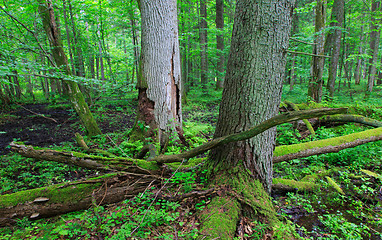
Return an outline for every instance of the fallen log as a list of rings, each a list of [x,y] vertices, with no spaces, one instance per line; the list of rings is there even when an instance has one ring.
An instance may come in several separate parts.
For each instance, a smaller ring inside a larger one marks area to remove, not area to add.
[[[52,161],[61,163],[70,164],[90,169],[110,171],[128,171],[134,173],[138,173],[155,174],[160,171],[160,167],[154,162],[149,162],[145,160],[128,158],[122,157],[105,157],[93,155],[90,155],[73,151],[60,151],[43,148],[36,148],[32,146],[24,145],[21,143],[16,142],[12,142],[10,145],[12,151],[17,153],[25,157],[48,161]]]
[[[338,122],[347,123],[352,122],[362,124],[367,126],[376,127],[382,127],[382,122],[381,122],[377,120],[365,117],[360,115],[344,114],[337,114],[339,115],[328,116],[322,117],[319,122],[321,123],[319,124],[324,124],[330,122]]]
[[[336,152],[347,148],[351,148],[367,143],[382,140],[382,128],[375,128],[377,129],[372,129],[361,132],[351,134],[339,137],[309,142],[297,144],[280,146],[276,147],[274,153],[273,162],[275,163],[292,160],[293,159],[302,158],[310,156]]]
[[[68,183],[59,184],[0,196],[0,226],[11,225],[15,223],[17,219],[27,217],[32,220],[43,218],[80,210],[87,209],[93,205],[103,205],[122,201],[128,198],[133,197],[142,192],[151,184],[159,180],[159,178],[151,175],[124,173],[111,173],[99,177],[91,178],[87,180]]]

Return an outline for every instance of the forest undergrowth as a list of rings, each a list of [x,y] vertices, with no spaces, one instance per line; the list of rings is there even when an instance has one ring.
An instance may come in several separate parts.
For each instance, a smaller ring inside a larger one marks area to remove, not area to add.
[[[307,239],[382,239],[382,142],[378,141],[338,152],[310,157],[274,164],[274,178],[279,178],[313,182],[319,187],[313,191],[272,191],[273,203],[280,217],[287,219],[294,223],[300,238]],[[105,206],[94,204],[88,210],[66,214],[52,218],[33,221],[26,218],[19,220],[12,226],[0,228],[0,239],[197,239],[201,237],[198,227],[201,223],[197,216],[208,203],[213,195],[201,196],[197,198],[185,198],[175,201],[180,196],[191,193],[196,190],[201,191],[206,190],[206,180],[200,169],[206,154],[193,160],[194,164],[185,169],[181,164],[172,164],[175,170],[170,178],[152,184],[143,192],[122,202]],[[20,103],[12,109],[3,109],[0,116],[0,138],[8,143],[13,140],[21,141],[31,145],[59,149],[81,151],[73,139],[75,131],[83,134],[84,131],[67,104],[62,104],[61,99],[57,99],[56,104],[46,104],[42,99],[38,104]],[[130,142],[128,138],[129,132],[134,122],[136,106],[136,92],[131,91],[120,95],[106,94],[93,104],[91,109],[100,125],[104,134],[93,138],[85,138],[90,147],[102,149],[119,156],[134,157],[145,143],[139,141]],[[98,176],[100,172],[62,164],[23,158],[16,154],[9,152],[5,146],[0,146],[0,192],[0,196],[23,190],[76,180],[89,176]],[[207,90],[212,88],[195,88],[190,90],[187,96],[187,103],[183,104],[184,133],[190,147],[180,145],[175,139],[170,140],[167,153],[177,153],[202,144],[212,139],[215,125],[217,120],[221,91]],[[307,130],[294,123],[289,123],[278,126],[277,145],[285,145],[335,137],[362,131],[372,128],[353,123],[343,124],[331,124],[315,127],[315,136],[307,135]],[[326,97],[319,107],[349,107],[351,112],[382,121],[382,88],[377,86],[372,94],[366,98],[356,89],[344,90],[332,98]],[[269,230],[267,225],[242,218],[238,223],[237,239],[265,239]],[[305,88],[297,85],[293,91],[284,90],[283,99],[299,105],[300,109],[319,106],[314,103],[306,104]],[[293,111],[281,104],[280,111]],[[144,125],[138,122],[139,128],[146,129]],[[284,239],[276,234],[273,239]]]

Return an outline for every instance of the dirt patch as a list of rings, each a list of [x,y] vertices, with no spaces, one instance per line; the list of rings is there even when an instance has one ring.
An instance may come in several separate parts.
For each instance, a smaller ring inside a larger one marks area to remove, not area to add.
[[[29,105],[25,105],[11,112],[8,112],[6,118],[0,121],[0,155],[6,155],[9,151],[8,144],[14,140],[20,141],[33,146],[47,147],[54,144],[58,145],[63,142],[74,142],[73,135],[77,132],[84,134],[81,130],[78,116],[68,109],[62,108],[48,108],[48,104],[31,104]],[[135,118],[134,114],[125,114],[122,112],[118,112],[113,109],[106,109],[106,111],[103,115],[102,121],[98,122],[103,133],[107,133],[124,130],[132,127]],[[110,121],[110,118],[115,119],[114,121]]]

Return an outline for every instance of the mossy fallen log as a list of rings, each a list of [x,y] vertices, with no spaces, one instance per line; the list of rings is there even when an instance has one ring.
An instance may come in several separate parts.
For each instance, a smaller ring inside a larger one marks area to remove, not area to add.
[[[273,178],[272,190],[286,191],[288,192],[293,191],[306,192],[310,192],[314,190],[319,188],[319,186],[313,182],[309,182],[299,181],[289,179]]]
[[[379,128],[377,127],[382,127],[382,122],[381,122],[377,120],[365,117],[360,115],[344,114],[337,114],[339,115],[326,116],[321,118],[319,122],[321,123],[319,124],[324,124],[328,122],[338,122],[347,123],[351,122],[358,123],[364,125]]]
[[[145,160],[140,159],[136,159],[121,157],[104,157],[100,156],[92,155],[71,151],[60,151],[43,148],[38,148],[31,146],[21,144],[23,143],[12,142],[10,145],[12,151],[17,153],[22,156],[36,159],[40,160],[51,161],[74,165],[90,169],[114,171],[126,171],[136,173],[144,173],[153,174],[157,173],[160,169],[159,165],[156,164],[156,162],[149,162]]]
[[[103,205],[122,201],[125,199],[135,196],[146,189],[148,185],[158,180],[156,176],[138,174],[112,173],[97,177],[88,179],[83,181],[79,181],[54,185],[46,187],[38,188],[0,196],[0,226],[11,225],[15,223],[17,219],[27,217],[32,220],[66,213],[86,209],[94,205]]]
[[[273,162],[276,163],[290,160],[300,158],[316,155],[335,152],[339,152],[339,151],[347,148],[351,148],[367,143],[382,140],[382,128],[376,128],[339,137],[297,144],[289,145],[279,146],[275,148]]]
[[[309,131],[311,135],[315,136],[315,131],[313,127],[310,122],[306,119],[301,120],[303,121]],[[297,105],[293,103],[288,101],[284,101],[285,103],[286,104],[291,107],[294,111],[298,111],[300,110],[298,106]]]

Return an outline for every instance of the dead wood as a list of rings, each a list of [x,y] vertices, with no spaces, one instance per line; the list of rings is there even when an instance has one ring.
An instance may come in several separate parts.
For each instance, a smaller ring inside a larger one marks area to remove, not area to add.
[[[67,184],[60,184],[46,187],[23,191],[12,194],[4,195],[0,196],[0,226],[10,225],[15,223],[17,219],[27,217],[33,220],[86,209],[94,205],[104,205],[119,202],[137,195],[145,190],[147,186],[158,180],[157,177],[150,175],[119,173],[115,173],[83,181],[79,181]]]
[[[328,153],[339,152],[339,151],[347,148],[351,148],[367,143],[382,140],[382,128],[377,128],[347,135],[339,137],[321,140],[303,143],[276,147],[274,154],[273,162],[275,163],[292,160],[293,159],[302,158],[310,156]]]
[[[382,127],[382,122],[381,122],[377,120],[365,117],[360,115],[344,114],[338,114],[340,115],[326,116],[321,118],[320,120],[320,124],[323,124],[332,122],[336,122],[347,123],[352,122],[362,124],[367,126],[376,127]]]

